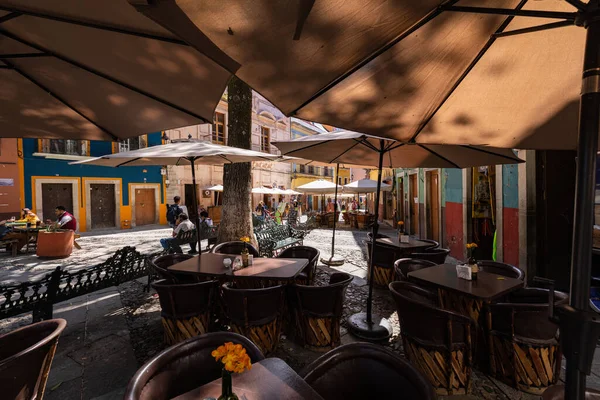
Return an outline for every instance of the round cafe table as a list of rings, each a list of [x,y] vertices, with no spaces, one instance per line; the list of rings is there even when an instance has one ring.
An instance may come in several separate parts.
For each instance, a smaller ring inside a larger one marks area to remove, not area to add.
[[[379,245],[383,245],[393,247],[403,253],[409,253],[418,252],[425,249],[425,248],[432,247],[432,243],[424,241],[414,238],[410,237],[408,243],[404,243],[400,242],[397,236],[386,238],[378,238],[375,242]]]

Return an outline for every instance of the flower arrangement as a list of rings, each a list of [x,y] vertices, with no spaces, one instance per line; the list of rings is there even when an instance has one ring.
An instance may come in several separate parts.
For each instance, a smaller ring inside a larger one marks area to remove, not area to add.
[[[465,246],[467,250],[469,258],[472,258],[473,254],[473,251],[479,246],[475,243],[467,243]]]
[[[243,267],[247,267],[249,264],[249,253],[247,245],[250,241],[250,237],[246,236],[240,237],[240,241],[244,242],[244,248],[241,253],[242,257],[242,261]]]
[[[241,241],[245,243],[249,243],[250,242],[250,238],[247,236],[243,236],[245,237],[241,237],[240,240]]]
[[[233,344],[232,342],[228,342],[214,350],[211,354],[215,359],[217,361],[221,361],[223,365],[224,370],[234,373],[240,373],[251,369],[251,361],[245,349],[239,344]]]
[[[400,233],[403,233],[404,231],[404,221],[398,221],[397,224],[398,229]]]
[[[241,373],[246,370],[250,370],[252,366],[250,358],[245,349],[239,344],[233,344],[232,342],[228,342],[212,351],[211,355],[214,357],[217,362],[221,362],[223,364],[222,375],[222,393],[218,400],[238,400],[238,396],[233,393],[231,373]]]

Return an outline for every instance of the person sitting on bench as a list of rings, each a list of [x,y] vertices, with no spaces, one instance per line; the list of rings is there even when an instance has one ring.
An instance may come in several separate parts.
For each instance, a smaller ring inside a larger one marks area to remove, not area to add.
[[[4,221],[0,221],[0,241],[7,240],[17,240],[18,242],[16,244],[18,252],[27,244],[27,234],[20,232],[14,232],[10,227],[6,226],[6,220],[2,220]],[[10,245],[6,245],[6,251],[10,250]]]
[[[165,250],[169,250],[171,248],[178,253],[182,253],[181,246],[174,241],[180,231],[186,232],[195,229],[195,225],[190,221],[186,213],[181,213],[178,218],[179,222],[173,230],[172,237],[170,238],[164,238],[160,239],[160,244]],[[189,245],[192,247],[191,251],[195,251],[195,246]]]

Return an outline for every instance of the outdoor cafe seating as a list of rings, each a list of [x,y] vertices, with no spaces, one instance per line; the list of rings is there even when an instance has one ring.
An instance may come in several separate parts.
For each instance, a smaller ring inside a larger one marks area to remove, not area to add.
[[[243,345],[253,364],[264,359],[264,356],[258,347],[249,339],[241,335],[230,332],[215,332],[194,337],[168,348],[144,364],[131,379],[125,393],[124,400],[168,400],[178,396],[221,377],[221,366],[215,362],[211,354],[214,349],[226,342]]]
[[[305,381],[325,400],[374,398],[372,399],[395,398],[430,400],[437,398],[431,386],[424,376],[415,367],[382,346],[368,343],[351,343],[337,348],[325,354],[307,366],[301,374]]]
[[[308,265],[304,268],[296,278],[296,282],[308,285],[313,285],[314,283],[317,266],[321,252],[315,248],[307,246],[293,246],[282,251],[278,256],[280,258],[301,258],[308,259],[309,261]]]
[[[58,341],[67,324],[64,319],[51,319],[26,326],[0,336],[0,386],[2,393],[0,397],[8,399],[42,399],[46,388],[46,384]]]
[[[354,277],[349,274],[341,272],[336,272],[331,275],[328,286],[309,286],[296,284],[291,287],[292,295],[290,296],[295,314],[296,326],[296,334],[302,344],[309,349],[317,351],[325,351],[330,350],[340,345],[340,328],[346,289]]]
[[[283,311],[285,304],[284,286],[280,285],[266,288],[248,289],[237,289],[233,282],[222,285],[222,299],[225,313],[232,331],[243,335],[252,340],[261,350],[266,355],[273,352],[278,345],[283,319]]]
[[[189,275],[167,270],[168,267],[183,261],[193,258],[193,255],[183,254],[167,254],[148,260],[149,266],[149,284],[155,276],[168,280],[174,283],[187,283],[198,282],[197,278]]]
[[[161,315],[164,332],[164,340],[166,344],[171,345],[201,334],[209,332],[214,324],[211,317],[214,313],[217,297],[218,281],[214,280],[202,282],[179,284],[166,280],[162,280],[151,284],[158,294],[161,308]]]
[[[438,248],[427,248],[420,252],[415,252],[410,254],[411,257],[416,259],[427,260],[439,265],[445,263],[446,259],[450,252],[450,249]]]
[[[427,377],[438,395],[444,395],[467,394],[470,390],[472,382],[471,377],[474,350],[473,333],[474,322],[467,316],[438,307],[434,295],[430,292],[411,283],[398,281],[390,284],[389,288],[397,307],[398,317],[400,321],[402,338],[405,354],[410,362]]]
[[[227,242],[224,242],[217,245],[211,250],[212,253],[231,254],[241,254],[244,249],[247,249],[251,255],[255,257],[259,257],[259,253],[257,249],[252,244],[241,241],[231,241]]]

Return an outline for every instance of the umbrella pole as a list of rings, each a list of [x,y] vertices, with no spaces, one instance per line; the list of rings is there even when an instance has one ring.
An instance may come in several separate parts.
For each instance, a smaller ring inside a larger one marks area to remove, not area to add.
[[[329,259],[321,259],[321,262],[329,266],[339,266],[344,264],[344,259],[341,257],[335,257],[334,255],[335,237],[337,221],[339,215],[337,209],[338,184],[335,181],[336,187],[335,185],[334,206],[334,214],[333,229],[331,251],[331,255]],[[336,168],[336,180],[339,180],[339,163],[337,163]]]
[[[348,326],[350,331],[356,336],[362,339],[372,341],[380,341],[387,340],[391,335],[392,329],[387,320],[379,316],[372,314],[372,303],[374,275],[373,266],[373,259],[375,251],[375,245],[378,232],[379,202],[382,177],[383,159],[385,152],[385,143],[383,139],[380,142],[378,175],[376,198],[374,213],[375,220],[372,227],[371,251],[369,257],[369,263],[368,267],[369,273],[369,289],[367,301],[367,309],[366,313],[359,313],[355,314],[350,317]]]
[[[195,158],[191,156],[188,160],[190,161],[192,176],[193,191],[192,196],[196,218],[195,224],[196,226],[197,239],[198,253],[200,254],[199,259],[200,261],[202,251],[201,247],[200,228],[200,218],[198,210],[197,188],[195,170]]]
[[[598,10],[599,0],[590,1],[587,25],[583,78],[580,103],[579,136],[578,142],[574,224],[572,249],[570,300],[569,306],[560,306],[555,309],[560,323],[561,340],[567,363],[565,393],[565,399],[581,400],[585,399],[586,376],[590,374],[596,344],[600,334],[600,322],[596,321],[598,315],[591,311],[589,305],[590,294],[594,207],[596,176],[596,161],[600,128],[600,21],[594,19],[594,11]]]

